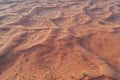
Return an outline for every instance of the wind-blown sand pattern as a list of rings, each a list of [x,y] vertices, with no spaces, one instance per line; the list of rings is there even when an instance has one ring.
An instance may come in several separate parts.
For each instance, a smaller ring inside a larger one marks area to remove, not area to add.
[[[0,0],[0,80],[120,80],[120,0]]]

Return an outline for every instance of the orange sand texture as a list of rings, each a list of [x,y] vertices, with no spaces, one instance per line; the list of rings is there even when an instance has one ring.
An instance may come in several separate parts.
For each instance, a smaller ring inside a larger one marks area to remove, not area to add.
[[[120,80],[120,0],[0,0],[0,80]]]

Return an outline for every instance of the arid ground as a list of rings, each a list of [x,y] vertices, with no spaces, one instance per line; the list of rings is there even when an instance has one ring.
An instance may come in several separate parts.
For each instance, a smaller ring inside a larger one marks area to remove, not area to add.
[[[0,80],[120,80],[120,0],[0,0]]]

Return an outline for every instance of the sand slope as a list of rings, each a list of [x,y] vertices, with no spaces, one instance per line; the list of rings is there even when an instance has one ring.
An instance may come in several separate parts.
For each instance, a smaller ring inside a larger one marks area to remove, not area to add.
[[[120,0],[50,0],[1,0],[0,3],[0,80],[119,80],[120,78]]]

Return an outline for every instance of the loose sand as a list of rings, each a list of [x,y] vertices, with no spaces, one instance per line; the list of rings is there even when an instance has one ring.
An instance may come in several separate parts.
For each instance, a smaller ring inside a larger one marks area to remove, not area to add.
[[[0,80],[120,80],[120,0],[0,0]]]

